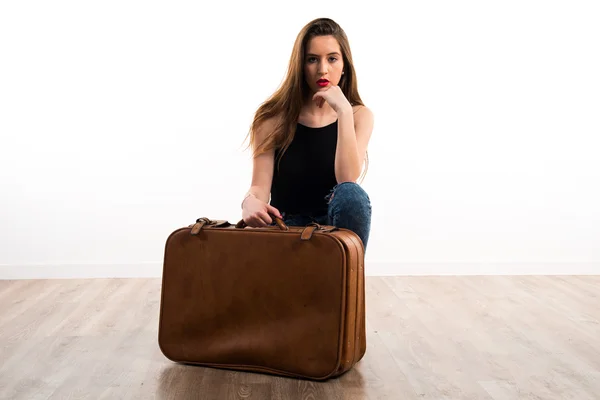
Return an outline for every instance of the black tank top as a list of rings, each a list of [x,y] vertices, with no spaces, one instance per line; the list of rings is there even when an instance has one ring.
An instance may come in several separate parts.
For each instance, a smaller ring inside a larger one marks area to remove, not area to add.
[[[334,167],[337,141],[338,120],[324,127],[312,128],[298,123],[296,132],[292,142],[283,155],[278,169],[278,157],[281,149],[275,149],[275,163],[271,191],[271,199],[270,204],[286,214],[307,214],[315,216],[327,214],[328,204],[325,198],[337,183]]]

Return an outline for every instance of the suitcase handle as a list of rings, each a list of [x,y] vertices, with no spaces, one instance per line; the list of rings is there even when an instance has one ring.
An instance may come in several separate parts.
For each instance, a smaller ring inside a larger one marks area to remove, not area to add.
[[[269,214],[275,221],[275,222],[280,229],[285,231],[289,230],[289,228],[284,222],[282,219],[270,213]],[[242,219],[234,226],[237,228],[245,228],[247,225],[243,219]]]

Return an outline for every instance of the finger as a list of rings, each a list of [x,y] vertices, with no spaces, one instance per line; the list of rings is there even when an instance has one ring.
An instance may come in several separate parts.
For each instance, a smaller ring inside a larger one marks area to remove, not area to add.
[[[253,220],[255,226],[264,226],[266,225],[264,219],[264,212],[259,211],[257,212],[256,212],[251,215],[251,219]]]
[[[257,214],[259,214],[259,218],[267,225],[269,225],[273,222],[271,218],[268,213],[264,211],[261,211]]]
[[[266,224],[261,218],[257,217],[256,217],[252,219],[253,224],[251,225],[254,227],[262,227],[266,226]]]
[[[278,209],[274,207],[269,205],[269,208],[270,212],[279,218],[283,218],[281,214]]]

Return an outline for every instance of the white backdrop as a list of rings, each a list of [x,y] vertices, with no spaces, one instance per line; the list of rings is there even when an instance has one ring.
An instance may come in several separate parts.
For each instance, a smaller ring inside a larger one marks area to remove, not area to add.
[[[594,2],[506,1],[492,4],[473,1],[412,3],[328,1],[278,2],[149,2],[120,0],[99,2],[59,1],[1,2],[0,7],[0,278],[120,276],[160,276],[165,239],[174,230],[202,216],[236,222],[241,218],[240,202],[251,181],[251,159],[244,140],[256,108],[281,84],[296,36],[304,24],[317,17],[333,17],[345,30],[351,43],[362,99],[375,113],[375,127],[369,149],[371,163],[363,185],[372,199],[373,217],[367,260],[367,274],[600,273],[600,96],[600,7]]]

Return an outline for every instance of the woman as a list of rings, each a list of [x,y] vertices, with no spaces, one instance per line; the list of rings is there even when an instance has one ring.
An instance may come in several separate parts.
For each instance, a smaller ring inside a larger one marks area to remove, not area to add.
[[[290,226],[303,226],[311,222],[350,229],[360,237],[366,250],[371,222],[371,206],[369,196],[356,182],[360,177],[363,164],[368,162],[367,148],[373,129],[373,113],[362,102],[357,89],[357,80],[347,37],[339,25],[331,19],[321,18],[310,22],[299,33],[295,42],[286,78],[281,86],[257,111],[249,132],[251,145],[254,149],[252,184],[242,202],[242,218],[247,225],[253,227],[265,227],[273,224],[272,216],[277,216]]]

